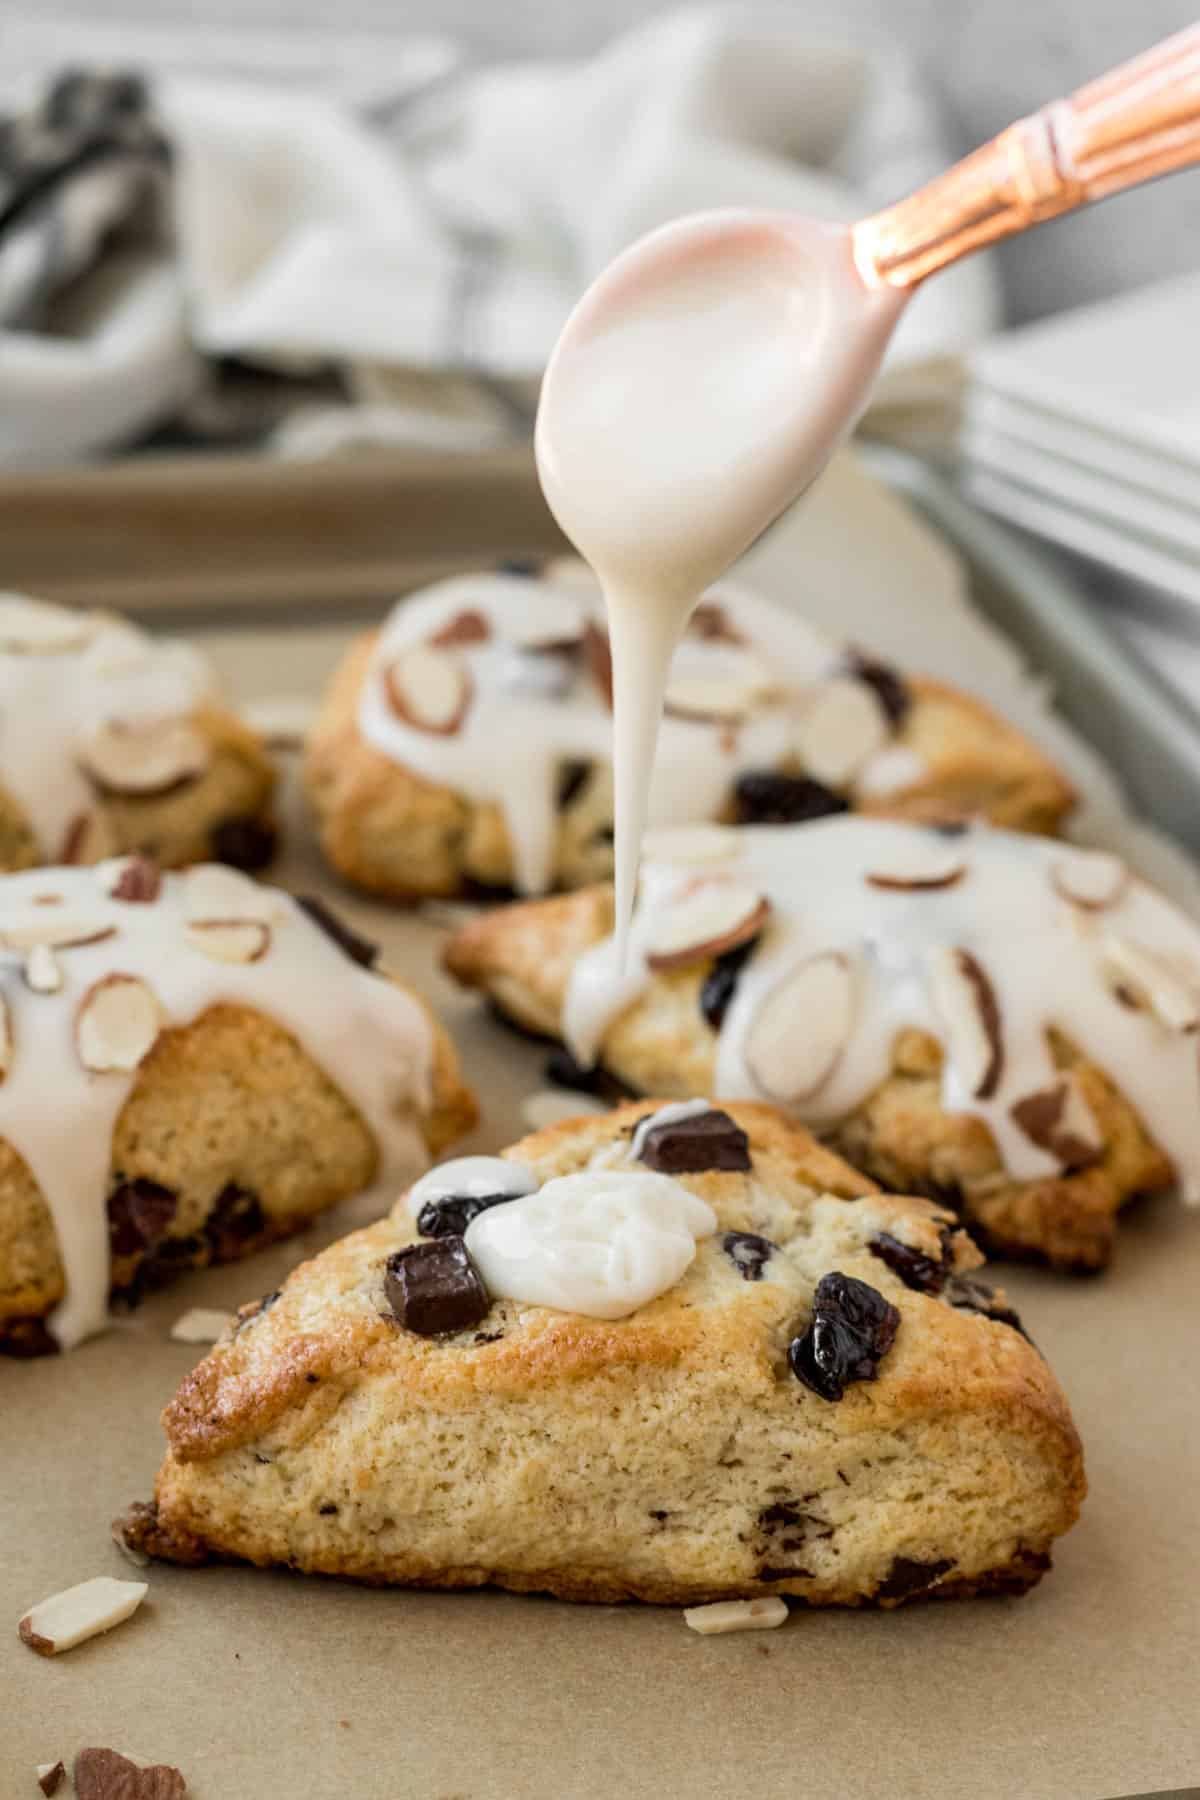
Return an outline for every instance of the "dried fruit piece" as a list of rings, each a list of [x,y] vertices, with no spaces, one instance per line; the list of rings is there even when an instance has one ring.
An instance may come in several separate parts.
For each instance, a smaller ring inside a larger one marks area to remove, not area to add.
[[[76,1044],[82,1065],[91,1072],[130,1072],[138,1066],[158,1038],[161,1019],[159,1003],[151,988],[139,977],[114,972],[91,985],[82,1001],[75,1020]]]
[[[61,966],[53,950],[47,944],[41,943],[33,946],[27,954],[23,967],[24,978],[31,991],[42,994],[52,994],[61,990],[64,978]]]
[[[402,1247],[387,1259],[384,1283],[386,1298],[400,1326],[424,1336],[458,1331],[479,1322],[490,1311],[491,1300],[460,1234]]]
[[[190,1344],[215,1343],[236,1323],[236,1315],[215,1309],[191,1308],[174,1321],[170,1331],[170,1338],[174,1341]]]
[[[820,1279],[814,1294],[811,1320],[806,1330],[791,1342],[788,1352],[789,1364],[795,1376],[821,1398],[829,1402],[840,1401],[849,1382],[878,1379],[880,1361],[892,1347],[902,1315],[873,1286],[835,1270]]]
[[[816,689],[797,727],[797,751],[806,770],[820,782],[843,788],[851,781],[859,768],[888,742],[891,724],[873,688],[850,676],[835,676]]]
[[[179,1769],[168,1765],[139,1765],[109,1748],[90,1747],[82,1750],[76,1758],[73,1771],[76,1800],[186,1800],[187,1790],[186,1783]]]
[[[116,1257],[140,1254],[157,1246],[165,1236],[177,1212],[177,1197],[172,1190],[147,1178],[141,1177],[119,1183],[108,1196],[107,1207],[110,1249]]]
[[[980,1314],[995,1322],[1007,1325],[1028,1339],[1028,1335],[1017,1313],[997,1297],[994,1289],[984,1282],[960,1276],[952,1276],[945,1287],[945,1297],[954,1308]]]
[[[855,649],[850,649],[845,661],[846,673],[870,687],[893,728],[900,727],[911,708],[912,698],[907,682],[897,670]]]
[[[492,1206],[517,1199],[537,1190],[541,1182],[530,1165],[506,1158],[468,1155],[435,1167],[413,1184],[408,1196],[408,1209],[423,1235],[435,1237],[461,1236],[472,1219]]]
[[[357,965],[369,969],[374,967],[380,957],[380,947],[355,931],[319,897],[311,895],[295,895],[296,905]]]
[[[224,919],[190,920],[184,928],[189,945],[214,960],[232,964],[246,964],[262,960],[271,943],[271,929],[264,920],[228,918]]]
[[[716,958],[712,968],[704,978],[699,997],[701,1014],[714,1031],[720,1031],[736,990],[742,969],[755,950],[759,940],[756,938]]]
[[[976,1099],[991,1099],[999,1085],[1004,1059],[1001,1014],[996,994],[982,965],[968,950],[943,946],[932,954],[929,967],[933,1001],[945,1029],[949,1057],[968,1092]]]
[[[735,787],[735,805],[738,824],[775,824],[802,823],[849,811],[849,801],[809,776],[797,776],[768,771],[750,771],[739,777]]]
[[[733,880],[699,879],[673,898],[654,921],[646,942],[645,955],[648,967],[659,972],[687,967],[736,948],[761,934],[770,912],[770,901],[754,889]]]
[[[1030,1140],[1058,1159],[1065,1169],[1079,1169],[1095,1163],[1103,1152],[1103,1140],[1093,1115],[1076,1081],[1069,1074],[1061,1077],[1051,1087],[1029,1095],[1013,1104],[1010,1109],[1012,1118]]]
[[[944,1286],[950,1266],[945,1251],[941,1259],[936,1259],[908,1245],[887,1231],[879,1231],[868,1243],[868,1250],[883,1262],[912,1290],[932,1295],[939,1294]]]
[[[76,1585],[37,1604],[20,1620],[18,1629],[21,1640],[41,1655],[52,1656],[70,1649],[89,1638],[108,1630],[132,1616],[148,1591],[147,1584],[100,1576]]]
[[[745,1172],[752,1167],[747,1133],[726,1113],[702,1101],[663,1108],[640,1121],[631,1146],[631,1156],[653,1170],[670,1175],[712,1171]]]
[[[1181,1033],[1192,1033],[1200,1026],[1200,977],[1187,978],[1165,957],[1125,937],[1110,933],[1104,940],[1101,953],[1104,970],[1116,989],[1131,997],[1134,1003],[1148,1007],[1164,1026]]]
[[[384,686],[391,709],[404,724],[428,734],[450,736],[461,728],[473,697],[473,682],[465,665],[451,652],[424,645],[415,645],[401,652],[384,670]]]
[[[771,1629],[782,1625],[788,1617],[787,1603],[780,1595],[753,1599],[717,1602],[684,1609],[684,1619],[687,1626],[701,1635],[714,1635],[751,1629]]]
[[[743,1278],[748,1281],[756,1282],[762,1279],[765,1266],[778,1248],[771,1241],[757,1234],[744,1232],[728,1232],[722,1238],[722,1248]]]
[[[814,1096],[831,1078],[851,1036],[857,1009],[853,969],[844,954],[831,950],[794,966],[764,997],[748,1030],[745,1051],[746,1064],[763,1094],[782,1102],[797,1102]]]
[[[144,855],[133,855],[121,861],[111,872],[105,890],[112,899],[131,904],[152,904],[158,899],[162,884],[162,874],[156,862]]]
[[[98,625],[94,618],[59,605],[10,592],[0,593],[0,651],[9,654],[58,654],[83,649],[95,634]]]
[[[115,795],[141,797],[166,793],[204,774],[211,765],[212,751],[208,740],[196,726],[186,719],[164,719],[132,724],[111,721],[100,729],[77,753],[81,769],[104,791]]]
[[[1056,892],[1070,903],[1089,911],[1102,911],[1114,905],[1121,897],[1129,883],[1129,870],[1120,857],[1106,852],[1079,850],[1066,850],[1059,854],[1050,867],[1050,880]]]

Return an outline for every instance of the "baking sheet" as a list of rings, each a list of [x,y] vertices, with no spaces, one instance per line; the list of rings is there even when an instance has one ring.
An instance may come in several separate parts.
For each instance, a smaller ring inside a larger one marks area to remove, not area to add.
[[[0,1364],[0,1797],[35,1795],[34,1766],[96,1742],[183,1768],[195,1799],[466,1800],[813,1796],[815,1800],[973,1795],[982,1800],[1100,1800],[1200,1782],[1196,1671],[1200,1664],[1200,1545],[1194,1314],[1200,1283],[1200,1219],[1163,1198],[1130,1211],[1109,1276],[1073,1283],[1025,1269],[1002,1275],[1068,1390],[1088,1452],[1092,1494],[1051,1575],[1028,1598],[914,1607],[889,1614],[794,1613],[782,1630],[706,1640],[687,1632],[675,1609],[580,1607],[498,1594],[406,1594],[260,1571],[150,1569],[151,1597],[132,1623],[53,1662],[35,1657],[16,1641],[16,1619],[37,1598],[96,1573],[132,1573],[107,1539],[108,1518],[150,1488],[161,1445],[156,1413],[198,1352],[168,1340],[170,1322],[193,1304],[229,1308],[272,1287],[294,1262],[355,1223],[355,1207],[248,1263],[189,1277],[67,1360]],[[519,1102],[539,1081],[544,1052],[506,1032],[437,973],[438,926],[349,898],[322,874],[302,837],[279,873],[286,884],[322,891],[442,1010],[487,1110],[470,1148],[495,1148],[523,1131]],[[315,687],[346,629],[225,634],[210,645],[237,694],[245,699],[293,683]],[[914,540],[910,577],[933,578]]]

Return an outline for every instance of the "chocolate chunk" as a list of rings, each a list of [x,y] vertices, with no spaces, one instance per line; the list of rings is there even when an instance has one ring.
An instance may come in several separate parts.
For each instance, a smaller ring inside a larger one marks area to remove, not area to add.
[[[545,1079],[553,1085],[572,1091],[584,1093],[598,1097],[613,1105],[632,1097],[632,1090],[599,1065],[587,1068],[580,1064],[564,1046],[552,1051],[547,1059],[544,1070]]]
[[[29,1359],[40,1356],[58,1354],[61,1348],[49,1330],[44,1317],[36,1315],[14,1315],[0,1321],[0,1356],[8,1356],[18,1359]]]
[[[400,1326],[425,1336],[459,1331],[481,1321],[490,1309],[491,1300],[460,1236],[454,1236],[406,1246],[387,1258],[384,1286],[387,1300]]]
[[[167,1765],[139,1766],[113,1750],[106,1748],[84,1748],[75,1759],[73,1775],[77,1800],[186,1800],[187,1790],[184,1778],[178,1769]]]
[[[171,1190],[149,1179],[138,1178],[120,1183],[108,1196],[107,1207],[110,1249],[114,1256],[131,1256],[156,1247],[164,1237],[176,1213],[177,1197]]]
[[[421,1206],[418,1216],[418,1229],[424,1236],[437,1239],[460,1238],[475,1217],[494,1206],[510,1202],[520,1196],[511,1192],[502,1192],[490,1195],[442,1196],[427,1201]]]
[[[724,1110],[712,1109],[703,1113],[650,1125],[642,1134],[638,1159],[650,1169],[670,1175],[711,1171],[745,1172],[751,1168],[748,1136]]]
[[[781,824],[807,822],[849,811],[849,804],[843,797],[817,781],[805,776],[796,776],[769,771],[749,771],[738,778],[734,791],[736,818],[739,824]]]
[[[248,873],[254,873],[268,866],[275,856],[278,845],[278,833],[274,824],[253,816],[240,816],[227,819],[214,826],[211,833],[212,854],[216,860]]]
[[[808,1328],[789,1345],[788,1358],[793,1374],[825,1401],[839,1401],[850,1382],[878,1379],[880,1361],[893,1344],[902,1315],[871,1285],[836,1270],[822,1277],[814,1293],[812,1315]]]
[[[756,1579],[763,1582],[774,1582],[801,1578],[812,1579],[812,1570],[798,1566],[785,1566],[763,1565],[758,1569]]]
[[[135,855],[126,863],[113,887],[109,890],[111,898],[127,903],[137,903],[150,904],[157,900],[161,889],[162,877],[157,863],[143,855]]]
[[[219,1194],[205,1224],[204,1233],[211,1248],[214,1260],[229,1260],[239,1255],[248,1242],[261,1236],[267,1228],[266,1216],[256,1195],[231,1182]]]
[[[894,1558],[887,1576],[876,1591],[876,1599],[907,1598],[931,1589],[954,1565],[953,1559],[924,1562],[900,1556]]]
[[[1007,1325],[1032,1342],[1016,1311],[998,1300],[993,1289],[987,1284],[976,1279],[954,1276],[946,1286],[945,1297],[954,1308],[980,1314],[994,1321]]]
[[[720,1030],[729,1006],[734,996],[742,969],[761,941],[757,937],[717,956],[705,978],[700,991],[700,1006],[702,1014],[714,1031]]]
[[[932,1295],[939,1294],[944,1286],[948,1271],[945,1240],[942,1260],[937,1260],[913,1248],[886,1231],[882,1231],[870,1240],[868,1249],[891,1269],[910,1289]]]
[[[296,903],[319,929],[323,931],[355,964],[369,969],[374,967],[380,955],[379,947],[349,926],[319,897],[312,895],[296,895]]]
[[[911,692],[905,680],[896,670],[856,650],[851,650],[845,662],[846,672],[870,687],[878,699],[885,714],[895,729],[902,723],[910,710],[912,702]]]
[[[758,1281],[762,1279],[764,1267],[778,1248],[771,1241],[757,1234],[741,1232],[729,1232],[722,1237],[722,1248],[743,1278],[748,1281]]]
[[[591,774],[592,764],[584,759],[564,761],[560,768],[557,792],[557,806],[560,811],[565,811],[579,795]]]

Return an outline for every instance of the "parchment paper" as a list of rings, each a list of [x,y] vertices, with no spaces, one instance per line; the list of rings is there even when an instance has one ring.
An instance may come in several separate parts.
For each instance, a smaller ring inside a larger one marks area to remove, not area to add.
[[[1200,1783],[1200,1581],[1197,1297],[1200,1293],[1200,1218],[1161,1198],[1129,1211],[1110,1274],[1073,1282],[1032,1270],[997,1269],[1068,1390],[1087,1449],[1092,1495],[1044,1583],[1025,1599],[917,1606],[890,1614],[794,1612],[782,1630],[705,1640],[687,1631],[675,1609],[580,1607],[490,1593],[445,1596],[369,1590],[277,1572],[149,1568],[150,1598],[129,1625],[51,1662],[19,1645],[15,1623],[32,1602],[95,1573],[134,1574],[108,1540],[108,1520],[132,1498],[148,1496],[162,1445],[156,1414],[199,1351],[169,1341],[170,1323],[190,1305],[231,1307],[272,1287],[295,1262],[356,1223],[361,1203],[250,1262],[185,1278],[108,1335],[62,1359],[0,1364],[0,1800],[37,1795],[34,1766],[95,1743],[182,1767],[195,1800],[511,1800],[674,1800],[674,1796],[885,1800],[1097,1800]],[[441,978],[433,961],[442,932],[428,920],[355,901],[320,873],[303,836],[280,872],[287,885],[318,887],[442,1008],[487,1110],[472,1147],[496,1148],[524,1131],[519,1101],[539,1084],[544,1051],[509,1034]],[[344,632],[269,632],[217,637],[211,645],[239,698],[317,686]]]

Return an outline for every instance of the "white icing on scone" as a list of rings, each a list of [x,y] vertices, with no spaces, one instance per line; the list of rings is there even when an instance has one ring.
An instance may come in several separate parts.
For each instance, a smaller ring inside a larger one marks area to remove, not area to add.
[[[80,611],[7,593],[0,596],[0,783],[27,816],[44,859],[63,857],[71,827],[94,806],[98,782],[124,747],[119,738],[132,734],[130,770],[151,771],[150,757],[185,756],[195,746],[157,741],[160,729],[182,721],[213,694],[213,678],[202,655],[184,644],[156,642],[130,623],[107,614]]]
[[[728,833],[725,856],[707,867],[689,859],[647,861],[625,969],[612,937],[585,953],[574,966],[564,1009],[564,1037],[581,1064],[596,1060],[611,1026],[654,980],[654,944],[672,941],[671,968],[689,965],[672,921],[696,917],[698,884],[752,890],[762,901],[766,917],[756,939],[733,947],[743,959],[716,1044],[715,1096],[774,1100],[811,1125],[828,1124],[852,1112],[888,1076],[894,1039],[906,1027],[931,1033],[943,1046],[942,1106],[986,1123],[1013,1178],[1034,1181],[1079,1164],[1100,1147],[1097,1125],[1069,1077],[1055,1067],[1047,1034],[1055,1027],[1107,1072],[1175,1166],[1188,1199],[1200,1200],[1200,929],[1110,855],[980,826],[954,836],[902,823],[839,816],[798,827],[749,827]],[[709,960],[713,945],[696,942],[692,963]]]
[[[48,1322],[63,1349],[104,1328],[110,1279],[106,1199],[114,1127],[144,1058],[162,1030],[189,1024],[215,1003],[227,1002],[252,1008],[286,1028],[357,1109],[378,1144],[381,1179],[399,1182],[427,1160],[414,1115],[431,1104],[433,1046],[427,1018],[414,996],[351,962],[291,897],[224,867],[209,865],[139,883],[128,875],[148,868],[137,858],[86,869],[48,868],[0,877],[0,1134],[24,1159],[51,1212],[66,1277],[66,1297]]]

